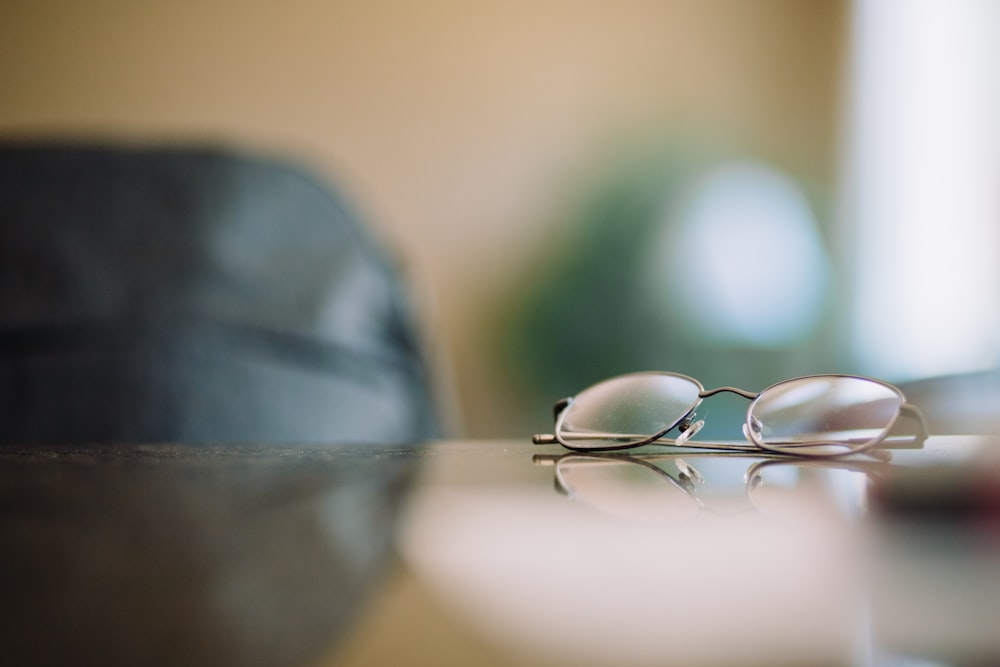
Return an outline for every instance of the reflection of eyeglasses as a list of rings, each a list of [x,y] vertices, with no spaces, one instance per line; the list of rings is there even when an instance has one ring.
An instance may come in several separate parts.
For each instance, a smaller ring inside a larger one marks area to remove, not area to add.
[[[625,454],[588,452],[557,455],[535,455],[532,461],[537,465],[554,465],[554,485],[557,492],[583,504],[599,510],[604,514],[631,521],[656,525],[667,525],[691,518],[704,509],[704,504],[699,497],[696,486],[705,481],[697,470],[678,455],[652,456],[630,456]],[[707,456],[731,456],[730,452]]]
[[[702,463],[732,461],[740,468],[751,460],[743,475],[744,503],[734,502],[735,496],[728,494],[728,502],[705,505],[696,488],[706,481],[689,460],[677,454],[650,454],[631,456],[625,454],[584,452],[533,456],[534,464],[555,466],[554,483],[559,493],[612,516],[654,525],[668,525],[689,519],[703,511],[718,515],[731,515],[753,509],[774,515],[780,515],[803,499],[823,490],[829,494],[834,487],[844,488],[844,483],[858,474],[870,481],[883,477],[891,468],[890,464],[876,459],[826,460],[804,460],[785,457],[747,458],[747,453],[726,452],[704,453],[697,455]]]
[[[861,452],[887,441],[899,417],[904,414],[914,418],[920,429],[915,441],[921,442],[927,438],[927,430],[919,410],[910,404],[899,389],[881,380],[853,375],[817,375],[785,380],[756,393],[732,387],[723,387],[707,390],[695,379],[679,374],[664,372],[638,372],[614,377],[591,386],[573,397],[561,400],[555,406],[555,434],[534,436],[535,444],[559,443],[570,449],[595,451],[633,448],[652,443],[713,449],[764,450],[777,453],[810,456],[837,456]],[[688,442],[703,427],[704,421],[695,421],[695,410],[705,398],[724,392],[733,393],[751,400],[742,432],[752,445]],[[676,439],[664,438],[674,428],[679,429]]]

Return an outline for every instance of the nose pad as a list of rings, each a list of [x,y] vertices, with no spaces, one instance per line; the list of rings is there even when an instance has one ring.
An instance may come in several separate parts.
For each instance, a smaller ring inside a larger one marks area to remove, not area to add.
[[[744,423],[742,431],[745,437],[749,440],[753,441],[751,434],[751,428],[754,434],[761,435],[763,430],[763,424],[755,416],[751,415],[748,423]]]
[[[691,485],[696,484],[704,484],[704,477],[690,464],[682,458],[676,458],[674,462],[679,471],[679,478],[683,481]]]
[[[686,421],[681,424],[682,431],[674,443],[679,446],[684,445],[686,442],[700,431],[704,425],[704,420],[699,420],[694,422]]]

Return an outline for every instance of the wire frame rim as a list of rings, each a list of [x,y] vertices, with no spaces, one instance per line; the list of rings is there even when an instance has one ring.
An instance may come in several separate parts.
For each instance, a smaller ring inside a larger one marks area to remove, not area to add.
[[[701,394],[705,391],[704,387],[697,379],[684,374],[667,371],[637,371],[620,374],[606,378],[588,386],[570,398],[568,403],[558,416],[554,428],[555,439],[566,448],[576,451],[610,451],[637,448],[657,441],[693,414],[702,401]],[[694,402],[681,416],[667,426],[652,434],[637,441],[632,440],[616,444],[611,440],[606,440],[604,444],[598,447],[582,447],[569,443],[563,436],[563,424],[566,414],[570,412],[576,397],[583,394],[600,385],[626,379],[638,378],[644,376],[665,376],[684,380],[692,384],[697,390]]]
[[[776,382],[760,391],[747,408],[745,427],[745,435],[751,443],[766,451],[782,454],[795,454],[811,458],[833,458],[862,453],[874,447],[886,439],[899,419],[907,399],[900,389],[887,381],[863,375],[840,373],[822,373],[790,378]],[[876,436],[856,445],[831,440],[799,443],[795,448],[778,446],[766,443],[755,435],[751,420],[755,406],[771,391],[784,385],[805,380],[817,380],[825,378],[863,380],[890,390],[898,399],[894,414],[887,424]],[[816,447],[830,447],[842,449],[840,451],[825,452],[821,451],[804,451]],[[804,450],[796,453],[796,448]]]

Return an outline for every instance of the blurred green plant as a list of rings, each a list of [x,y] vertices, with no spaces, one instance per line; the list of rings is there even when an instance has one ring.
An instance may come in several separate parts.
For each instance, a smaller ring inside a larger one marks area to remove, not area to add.
[[[835,301],[822,293],[822,313],[809,327],[775,345],[740,340],[738,336],[705,335],[690,324],[692,301],[709,316],[721,313],[722,304],[713,302],[710,294],[677,294],[681,286],[666,283],[657,263],[683,262],[682,270],[695,272],[693,283],[697,286],[701,248],[663,248],[672,228],[682,224],[684,206],[699,178],[734,159],[718,150],[676,144],[632,155],[605,170],[585,197],[566,215],[534,271],[517,286],[502,314],[501,355],[515,391],[526,401],[546,403],[574,393],[605,377],[636,370],[669,370],[695,376],[707,386],[736,385],[755,390],[787,377],[838,370],[838,353],[832,321]],[[741,437],[728,418],[710,420],[703,433],[710,437]],[[737,286],[747,292],[762,267],[748,258],[731,272],[751,285]],[[738,400],[730,408],[717,404],[712,409],[735,415],[746,410]],[[814,194],[809,199],[814,220],[820,198]],[[809,221],[809,234],[825,231]],[[806,276],[789,275],[781,280],[803,280]]]

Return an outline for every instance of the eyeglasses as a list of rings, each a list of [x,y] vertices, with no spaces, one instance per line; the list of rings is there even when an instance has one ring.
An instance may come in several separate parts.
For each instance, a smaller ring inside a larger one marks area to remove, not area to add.
[[[535,444],[560,444],[572,450],[601,451],[635,448],[652,443],[723,450],[760,451],[794,455],[828,457],[859,453],[887,442],[900,416],[907,416],[915,420],[919,434],[908,438],[921,444],[928,434],[922,415],[896,387],[881,380],[853,375],[814,375],[782,381],[756,393],[728,386],[707,390],[692,377],[668,372],[636,372],[607,379],[555,404],[555,435],[535,435]],[[722,393],[732,393],[751,400],[742,431],[749,443],[702,443],[689,440],[705,425],[694,412],[704,399]],[[678,434],[672,439],[665,437],[676,428]]]

